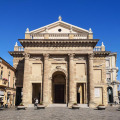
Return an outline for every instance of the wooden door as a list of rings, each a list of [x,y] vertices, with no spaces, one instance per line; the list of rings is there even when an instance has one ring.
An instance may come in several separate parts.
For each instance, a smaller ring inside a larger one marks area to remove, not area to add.
[[[64,103],[64,85],[55,85],[55,103]]]

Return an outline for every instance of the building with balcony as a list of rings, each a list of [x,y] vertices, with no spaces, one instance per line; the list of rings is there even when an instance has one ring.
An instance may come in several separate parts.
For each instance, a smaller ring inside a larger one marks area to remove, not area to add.
[[[15,84],[15,79],[16,81],[15,76],[15,68],[13,68],[10,64],[0,57],[0,105],[3,105],[8,104],[8,106],[14,106],[15,104],[16,89]]]
[[[69,108],[75,103],[88,105],[90,107],[95,107],[100,104],[108,105],[107,89],[108,85],[106,79],[106,58],[110,53],[109,51],[105,51],[105,47],[103,44],[99,47],[95,47],[99,40],[100,39],[93,39],[93,33],[91,29],[87,30],[62,21],[60,16],[58,21],[43,27],[31,31],[27,28],[25,35],[25,39],[18,39],[22,46],[20,46],[16,43],[14,47],[14,51],[9,51],[10,55],[13,56],[13,65],[16,69],[16,84],[17,90],[16,96],[17,106],[22,101],[24,105],[28,106],[33,106],[34,100],[37,97],[39,101],[43,101],[44,105],[48,106],[55,103],[66,104]]]

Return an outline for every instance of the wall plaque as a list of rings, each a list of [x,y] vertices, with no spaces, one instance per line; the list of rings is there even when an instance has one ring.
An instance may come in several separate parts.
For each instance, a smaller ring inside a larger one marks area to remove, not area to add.
[[[96,88],[94,89],[95,97],[100,97],[100,88]]]

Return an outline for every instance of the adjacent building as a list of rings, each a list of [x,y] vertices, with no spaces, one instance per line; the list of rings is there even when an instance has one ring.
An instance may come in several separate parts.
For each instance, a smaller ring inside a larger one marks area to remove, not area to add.
[[[107,87],[107,91],[108,103],[116,103],[114,102],[119,103],[118,92],[119,85],[120,83],[117,79],[118,71],[119,70],[117,66],[116,68],[117,54],[118,53],[111,53],[107,56],[106,57],[106,77]],[[103,46],[105,47],[103,43],[103,41],[101,46],[96,46],[94,49],[94,51],[101,51],[101,47]]]
[[[15,77],[15,68],[14,68],[7,62],[2,58],[0,56],[0,106],[3,105],[7,104],[9,106],[14,106],[15,104],[16,93],[15,80],[16,80]]]
[[[99,39],[93,39],[93,33],[91,29],[87,30],[62,21],[60,16],[58,21],[43,27],[39,28],[35,30],[31,31],[27,28],[25,35],[25,39],[18,39],[22,46],[15,45],[14,50],[9,52],[12,57],[13,55],[13,65],[16,70],[16,106],[21,102],[25,105],[29,107],[34,103],[34,98],[38,98],[39,102],[43,101],[44,105],[48,106],[54,103],[60,103],[67,104],[69,108],[75,103],[82,104],[86,104],[90,107],[95,107],[100,104],[108,105],[107,87],[108,87],[106,76],[106,57],[110,55],[110,51],[105,51],[105,47],[103,44],[99,48],[95,48],[96,44],[98,43]]]
[[[108,87],[107,89],[108,93],[108,102],[110,103],[115,102],[119,103],[118,94],[118,88],[120,83],[119,82],[117,79],[118,67],[116,67],[116,65],[117,53],[110,53],[110,55],[106,57],[106,75]]]

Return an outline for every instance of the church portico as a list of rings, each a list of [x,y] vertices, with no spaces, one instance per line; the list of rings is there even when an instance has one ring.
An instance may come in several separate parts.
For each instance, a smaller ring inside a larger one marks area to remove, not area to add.
[[[35,96],[46,106],[53,103],[60,103],[67,104],[70,108],[74,103],[83,104],[87,104],[91,107],[95,107],[100,102],[99,101],[106,104],[107,97],[105,96],[107,93],[105,82],[105,57],[110,53],[102,49],[104,51],[93,51],[93,49],[96,45],[99,40],[97,39],[93,39],[93,34],[91,29],[87,30],[74,26],[59,20],[59,21],[39,29],[32,31],[27,30],[25,34],[25,39],[19,39],[19,41],[24,48],[24,51],[19,51],[19,47],[16,45],[14,49],[16,51],[10,53],[14,58],[14,65],[19,66],[22,64],[22,68],[24,72],[23,77],[24,78],[18,79],[18,86],[20,80],[23,81],[21,85],[23,88],[23,103],[27,106],[32,103]],[[20,64],[18,59],[22,59],[24,62]],[[105,89],[100,89],[103,87]],[[103,99],[100,97],[103,96]]]

